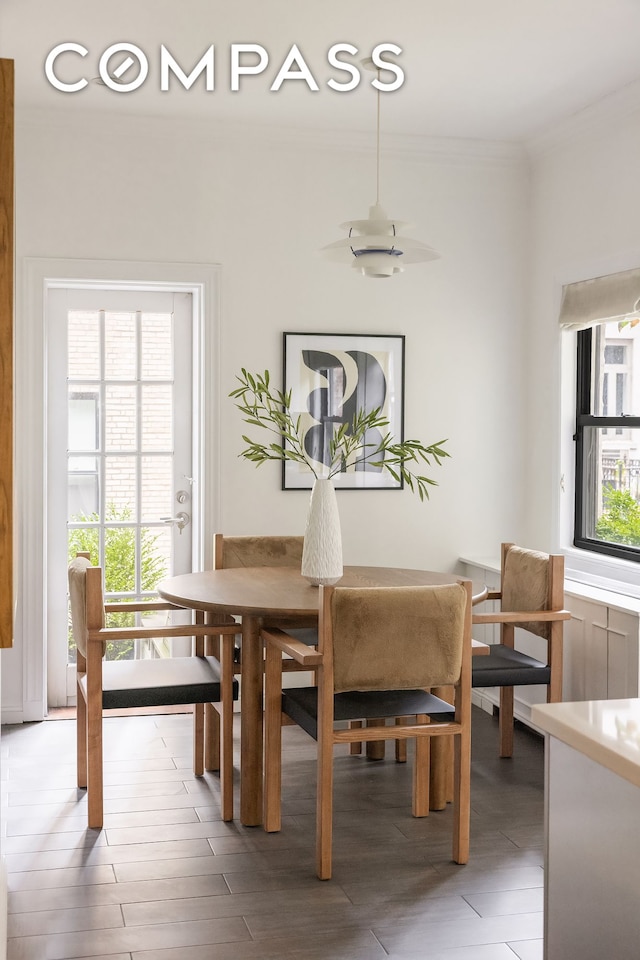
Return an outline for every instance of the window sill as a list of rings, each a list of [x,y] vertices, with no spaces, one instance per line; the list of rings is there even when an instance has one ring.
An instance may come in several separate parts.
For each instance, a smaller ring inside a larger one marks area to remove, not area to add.
[[[640,615],[640,598],[637,586],[634,593],[629,593],[629,585],[609,580],[602,580],[598,583],[587,582],[583,579],[572,579],[576,571],[569,571],[570,575],[565,577],[565,596],[571,596],[595,602],[620,611]]]
[[[632,562],[610,557],[570,547],[563,551],[565,555],[565,579],[586,587],[590,587],[614,595],[640,600],[640,565]]]
[[[483,557],[461,556],[458,562],[496,573],[500,575],[501,569],[500,558],[496,559],[495,557]]]

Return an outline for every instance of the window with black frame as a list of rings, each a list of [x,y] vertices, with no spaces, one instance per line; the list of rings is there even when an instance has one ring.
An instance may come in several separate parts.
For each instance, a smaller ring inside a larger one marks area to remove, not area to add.
[[[640,319],[633,317],[596,324],[578,333],[577,363],[575,529],[574,542],[576,546],[617,557],[640,561]]]

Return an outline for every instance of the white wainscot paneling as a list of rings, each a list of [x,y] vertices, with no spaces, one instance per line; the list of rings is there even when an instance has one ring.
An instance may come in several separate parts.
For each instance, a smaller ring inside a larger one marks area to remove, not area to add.
[[[603,597],[596,599],[574,594],[577,586],[569,581],[566,590],[566,604],[573,617],[565,627],[564,676],[563,692],[565,700],[601,700],[637,697],[640,691],[639,674],[640,616],[636,598],[625,599],[622,595],[612,598]],[[630,609],[623,609],[626,602]]]

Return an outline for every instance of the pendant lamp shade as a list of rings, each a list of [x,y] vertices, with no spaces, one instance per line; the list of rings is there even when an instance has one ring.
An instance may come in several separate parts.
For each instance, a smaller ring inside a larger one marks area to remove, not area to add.
[[[342,229],[348,230],[348,236],[323,248],[328,258],[341,262],[351,262],[352,268],[366,276],[380,278],[392,276],[403,271],[406,264],[421,262],[437,259],[440,255],[430,247],[418,240],[401,235],[401,231],[407,228],[410,224],[388,218],[384,209],[377,203],[370,207],[369,216],[366,220],[349,221],[340,225]]]
[[[403,231],[411,225],[389,217],[379,201],[380,169],[380,86],[377,90],[376,158],[376,201],[369,209],[368,219],[347,221],[339,226],[348,232],[347,237],[325,246],[322,251],[331,260],[351,264],[352,268],[365,276],[373,278],[386,278],[402,272],[407,264],[430,261],[441,257],[436,251],[421,241],[402,235]],[[370,61],[362,61],[367,68],[371,67]]]

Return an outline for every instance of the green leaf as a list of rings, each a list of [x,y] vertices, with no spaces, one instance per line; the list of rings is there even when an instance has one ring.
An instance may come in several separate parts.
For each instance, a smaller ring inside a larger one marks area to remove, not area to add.
[[[356,463],[366,463],[388,472],[399,483],[401,476],[409,490],[418,492],[420,499],[428,496],[427,486],[437,483],[430,478],[415,476],[410,465],[421,462],[430,466],[433,460],[437,466],[451,454],[444,449],[445,439],[427,446],[415,438],[396,442],[389,430],[389,421],[378,407],[368,412],[361,408],[356,411],[350,423],[342,422],[336,426],[329,442],[330,462],[328,472],[330,476],[353,468]],[[253,374],[242,368],[236,379],[240,385],[229,393],[244,420],[249,426],[262,429],[276,435],[278,441],[272,441],[267,445],[258,443],[243,435],[243,440],[248,446],[239,455],[259,465],[267,460],[288,460],[303,464],[316,476],[316,471],[304,448],[304,434],[302,413],[291,414],[292,390],[284,392],[272,387],[269,369],[262,374]],[[379,431],[381,438],[374,443],[369,438],[373,431]]]

